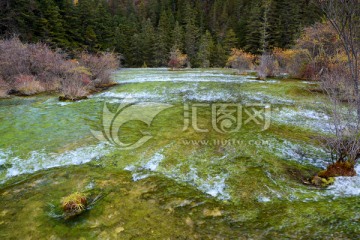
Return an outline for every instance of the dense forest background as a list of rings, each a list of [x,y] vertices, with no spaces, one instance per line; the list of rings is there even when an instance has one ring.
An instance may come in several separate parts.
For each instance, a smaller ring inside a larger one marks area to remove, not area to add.
[[[105,51],[114,51],[122,54],[124,66],[138,67],[145,65],[150,67],[165,66],[169,60],[169,51],[177,48],[188,55],[192,67],[203,66],[204,61],[213,67],[223,67],[232,48],[236,47],[255,54],[260,54],[268,51],[275,47],[282,48],[290,48],[304,27],[312,24],[320,18],[319,10],[313,6],[309,0],[201,0],[197,1],[189,0],[0,0],[0,37],[10,37],[17,34],[22,41],[31,42],[43,41],[54,48],[60,48],[69,53],[85,50],[90,52]]]

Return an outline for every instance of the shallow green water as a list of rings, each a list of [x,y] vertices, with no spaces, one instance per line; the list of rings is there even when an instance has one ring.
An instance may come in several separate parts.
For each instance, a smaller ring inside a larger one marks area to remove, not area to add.
[[[315,189],[302,184],[302,178],[313,174],[326,164],[327,154],[312,140],[315,135],[328,133],[326,98],[306,91],[312,83],[293,80],[256,81],[249,76],[235,76],[231,70],[205,69],[173,72],[165,69],[124,69],[113,75],[120,85],[83,101],[72,103],[59,103],[55,96],[41,96],[0,100],[0,197],[0,239],[21,238],[26,235],[33,239],[198,239],[264,238],[359,239],[360,202],[360,181],[358,177],[337,179],[335,185],[327,189]],[[60,199],[75,191],[81,191],[103,196],[91,209],[77,218],[67,222],[58,217]],[[240,130],[230,133],[216,131],[212,122],[213,115],[211,107],[215,104],[234,104],[227,107],[241,106],[243,115],[235,120],[242,123]],[[118,146],[99,141],[92,135],[91,130],[99,131],[106,135],[113,130],[117,130],[116,123],[121,117],[128,116],[131,121],[123,123],[112,137],[131,146],[145,135],[153,137],[137,148],[125,150]],[[271,121],[268,129],[263,130],[265,120],[247,121],[250,117],[244,110],[262,110],[265,103],[270,110]],[[198,110],[196,123],[208,132],[197,132],[193,125],[184,130],[184,114],[188,106],[189,122],[194,114],[194,107]],[[109,124],[104,123],[104,102],[110,112],[114,113]],[[140,120],[154,114],[150,126]],[[124,108],[116,112],[120,103]],[[136,110],[125,114],[132,107]]]

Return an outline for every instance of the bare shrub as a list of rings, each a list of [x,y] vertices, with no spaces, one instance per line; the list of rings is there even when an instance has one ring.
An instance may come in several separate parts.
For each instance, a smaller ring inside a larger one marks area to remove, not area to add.
[[[72,97],[77,96],[86,96],[91,88],[107,85],[111,83],[110,75],[113,70],[119,67],[119,62],[115,54],[111,53],[106,53],[95,55],[84,53],[80,54],[79,62],[75,60],[66,60],[66,56],[58,51],[54,51],[45,44],[41,43],[31,44],[24,44],[17,38],[14,38],[0,41],[0,78],[13,90],[21,94],[28,95],[35,94],[44,91],[59,91],[66,95]],[[6,92],[10,92],[7,88]]]
[[[357,103],[356,93],[351,86],[351,74],[345,62],[335,61],[334,63],[330,64],[324,73],[321,78],[321,86],[326,92],[331,103],[331,124],[333,136],[320,137],[325,149],[329,152],[333,163],[340,162],[347,162],[353,166],[354,166],[360,157],[360,126],[357,115],[358,101]]]
[[[240,49],[233,48],[230,56],[227,61],[227,63],[226,65],[232,68],[236,69],[240,72],[242,72],[246,70],[250,70],[254,69],[254,64],[253,64],[255,57],[255,56]]]
[[[32,75],[25,75],[21,74],[15,77],[14,86],[16,91],[23,95],[30,95],[39,93],[45,90],[44,89],[43,87],[42,87],[40,82],[36,80],[36,77]]]
[[[12,39],[0,41],[0,72],[1,76],[6,82],[10,83],[14,81],[14,77],[20,74],[24,74],[29,75],[31,74],[30,66],[31,62],[29,60],[29,50],[27,46],[22,43],[18,38],[12,38]]]
[[[71,78],[67,78],[63,80],[62,85],[61,91],[67,99],[72,100],[74,100],[80,97],[83,97],[89,94],[87,88],[82,82],[80,78],[80,76],[73,75]]]
[[[67,70],[64,77],[61,82],[61,91],[67,99],[73,100],[88,95],[89,91],[89,87],[92,83],[89,76],[92,74],[84,67],[80,66],[74,61],[67,61],[67,62],[66,66]]]
[[[104,53],[96,55],[90,54],[83,52],[79,57],[79,64],[85,67],[90,70],[91,74],[91,79],[94,85],[94,86],[98,86],[110,84],[112,82],[110,77],[112,72],[116,69],[119,68],[119,60],[117,56],[113,53]]]
[[[8,91],[9,93],[10,88],[9,84],[6,82],[0,77],[0,98],[4,98],[8,96]]]
[[[68,69],[65,58],[65,56],[57,52],[52,50],[45,44],[41,43],[35,44],[28,44],[29,51],[29,55],[30,67],[32,74],[36,75],[38,80],[42,82],[45,87],[46,85],[46,91],[58,90],[57,89],[58,84],[53,84],[57,82],[62,78],[64,74]]]
[[[17,38],[14,38],[0,41],[0,73],[4,80],[11,84],[14,88],[14,83],[19,76],[20,75],[28,76],[32,75],[36,76],[37,81],[40,81],[44,91],[57,90],[58,82],[66,69],[63,68],[65,60],[63,56],[57,52],[52,51],[47,45],[42,43],[32,44],[24,44]]]
[[[275,58],[272,54],[263,54],[260,58],[260,64],[257,69],[258,71],[258,75],[260,79],[264,79],[267,77],[275,77],[280,75],[280,70],[278,61]]]

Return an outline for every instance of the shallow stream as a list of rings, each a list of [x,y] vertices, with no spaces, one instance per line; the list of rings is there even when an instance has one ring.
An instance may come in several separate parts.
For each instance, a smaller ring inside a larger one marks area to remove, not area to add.
[[[314,139],[320,134],[330,134],[329,113],[325,96],[308,91],[315,83],[296,80],[279,80],[257,81],[251,76],[236,75],[232,70],[216,69],[202,69],[178,71],[163,69],[124,69],[113,74],[118,86],[78,102],[59,102],[56,96],[46,95],[23,98],[18,97],[0,100],[0,239],[47,239],[275,239],[360,239],[360,177],[336,179],[335,184],[324,190],[304,185],[303,179],[311,176],[327,164],[329,157]],[[61,198],[77,191],[98,195],[100,199],[85,213],[69,221],[62,220],[58,215]],[[360,176],[360,165],[356,170]]]

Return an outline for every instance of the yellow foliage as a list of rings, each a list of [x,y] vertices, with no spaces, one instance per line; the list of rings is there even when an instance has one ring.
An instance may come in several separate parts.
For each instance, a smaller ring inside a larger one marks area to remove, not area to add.
[[[246,52],[241,49],[239,49],[233,48],[230,56],[227,61],[227,66],[240,70],[253,69],[254,65],[253,63],[255,59],[255,55]]]

